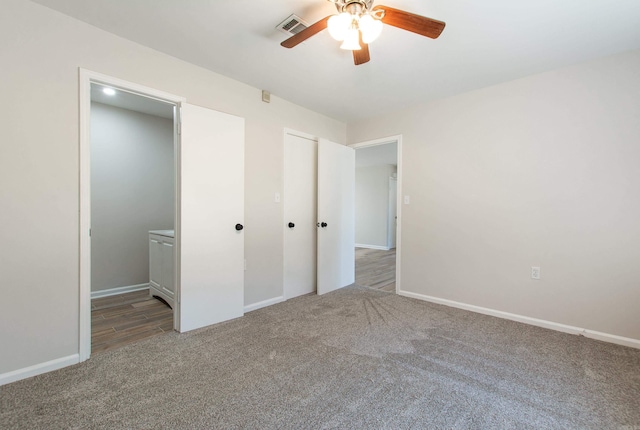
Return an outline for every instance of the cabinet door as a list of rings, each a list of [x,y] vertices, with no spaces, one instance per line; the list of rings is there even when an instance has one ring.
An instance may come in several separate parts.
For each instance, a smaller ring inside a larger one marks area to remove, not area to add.
[[[159,239],[154,236],[150,236],[149,243],[149,266],[150,286],[157,289],[161,289],[162,279],[162,245]]]
[[[170,241],[166,240],[162,242],[162,285],[161,283],[162,291],[168,294],[173,298],[175,294],[174,279],[174,244]]]

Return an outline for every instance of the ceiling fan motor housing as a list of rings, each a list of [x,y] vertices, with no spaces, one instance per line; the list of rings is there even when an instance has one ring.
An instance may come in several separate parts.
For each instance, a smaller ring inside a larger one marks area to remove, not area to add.
[[[371,9],[372,3],[373,5],[373,0],[328,0],[335,4],[338,11],[341,12],[347,12],[353,15],[359,15]]]

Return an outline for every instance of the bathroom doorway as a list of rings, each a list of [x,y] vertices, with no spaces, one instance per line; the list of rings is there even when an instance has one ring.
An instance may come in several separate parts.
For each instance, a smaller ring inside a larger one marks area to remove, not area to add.
[[[173,272],[176,201],[175,190],[175,104],[126,91],[110,85],[92,82],[90,93],[91,100],[90,111],[91,279],[91,352],[96,353],[119,348],[130,343],[172,331],[174,327],[173,312],[176,293]]]

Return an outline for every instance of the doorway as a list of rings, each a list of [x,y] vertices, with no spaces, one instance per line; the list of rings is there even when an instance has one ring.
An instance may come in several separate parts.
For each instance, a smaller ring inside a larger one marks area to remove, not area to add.
[[[399,278],[398,273],[399,261],[400,223],[399,186],[401,179],[401,135],[351,145],[356,151],[356,171],[355,220],[356,242],[355,258],[356,284],[388,292],[397,292],[399,288]]]
[[[91,153],[91,84],[98,84],[179,107],[173,111],[174,178],[173,217],[174,228],[173,237],[165,230],[154,230],[163,251],[161,261],[172,263],[168,270],[161,269],[154,272],[166,278],[155,283],[159,290],[174,289],[174,330],[184,332],[242,316],[244,312],[244,118],[189,104],[181,97],[83,69],[79,69],[80,95],[80,211],[79,252],[80,256],[79,351],[80,362],[86,360],[91,356]],[[151,246],[151,233],[146,231]]]
[[[83,203],[87,203],[90,228],[89,250],[81,256],[86,264],[91,303],[90,348],[92,352],[105,351],[173,330],[175,326],[173,297],[151,293],[149,274],[150,256],[150,230],[164,231],[167,242],[173,244],[176,213],[176,169],[177,139],[175,133],[176,103],[96,79],[89,79],[88,131],[86,180],[81,182],[89,191]],[[173,287],[175,283],[172,275],[167,285]],[[165,265],[174,267],[175,261],[168,261]]]
[[[90,199],[91,221],[91,352],[95,353],[119,348],[128,344],[174,330],[173,308],[175,310],[174,253],[176,201],[175,190],[176,142],[174,126],[175,104],[154,99],[96,82],[90,82]],[[163,270],[149,270],[157,266]]]

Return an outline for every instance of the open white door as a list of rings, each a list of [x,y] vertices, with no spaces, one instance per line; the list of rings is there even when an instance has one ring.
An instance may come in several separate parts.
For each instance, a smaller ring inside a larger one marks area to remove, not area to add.
[[[321,138],[318,143],[318,217],[317,294],[324,294],[351,284],[355,282],[355,152],[352,148],[325,140]]]
[[[241,316],[244,312],[244,235],[242,230],[244,221],[244,119],[204,108],[183,103],[181,107],[180,170],[180,219],[177,225],[180,255],[178,279],[179,283],[180,331],[184,332]]]

